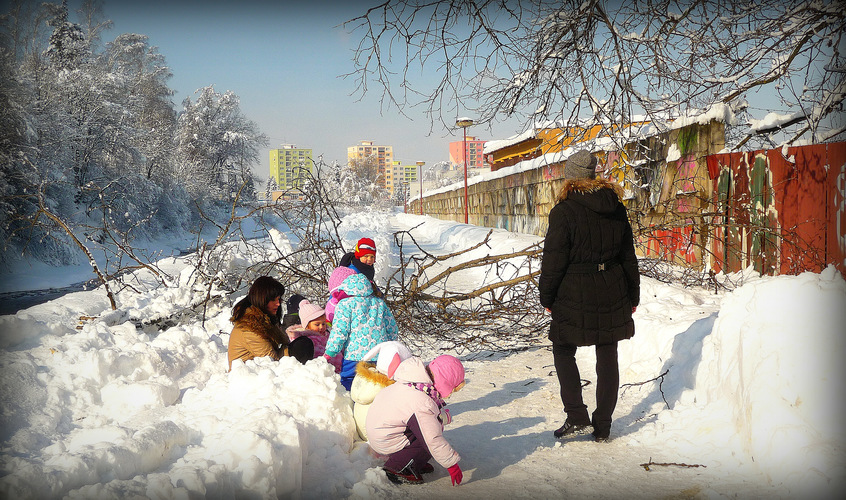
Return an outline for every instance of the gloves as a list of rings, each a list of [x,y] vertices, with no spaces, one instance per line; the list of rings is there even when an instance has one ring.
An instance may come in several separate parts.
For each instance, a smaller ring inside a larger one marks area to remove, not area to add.
[[[441,422],[444,426],[450,424],[452,419],[451,420],[451,415],[449,409],[445,408],[442,408],[439,414],[439,418]]]
[[[463,478],[463,474],[458,464],[456,464],[448,468],[448,471],[450,475],[452,483],[455,486],[460,484]]]

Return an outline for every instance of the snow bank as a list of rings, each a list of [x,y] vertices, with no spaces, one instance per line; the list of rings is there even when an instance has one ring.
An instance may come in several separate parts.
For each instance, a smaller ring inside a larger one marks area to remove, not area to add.
[[[846,471],[843,463],[830,460],[844,449],[842,381],[846,380],[843,360],[846,344],[843,328],[846,323],[846,283],[832,265],[821,274],[805,273],[798,276],[785,276],[743,286],[725,298],[712,333],[703,343],[702,362],[698,367],[694,395],[697,406],[723,405],[744,449],[775,484],[791,485],[796,495],[814,495],[818,482],[817,474],[845,485]]]
[[[806,273],[799,276],[750,277],[744,285],[720,298],[645,279],[642,286],[642,304],[635,315],[638,332],[629,343],[621,343],[622,381],[648,380],[666,372],[656,383],[663,399],[642,412],[653,417],[632,439],[640,443],[664,439],[669,453],[695,464],[705,459],[751,474],[762,472],[771,484],[788,492],[791,497],[819,498],[846,485],[845,439],[841,428],[844,415],[842,384],[846,374],[842,362],[846,347],[841,325],[846,324],[846,282],[832,266],[820,274]]]

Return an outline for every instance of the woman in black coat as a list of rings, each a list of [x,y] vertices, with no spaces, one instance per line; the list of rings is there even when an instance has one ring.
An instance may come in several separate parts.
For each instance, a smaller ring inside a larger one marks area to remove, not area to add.
[[[540,302],[552,315],[549,337],[553,344],[554,362],[561,389],[561,397],[567,417],[563,426],[554,432],[557,438],[572,434],[585,433],[592,425],[594,438],[599,442],[608,440],[619,387],[619,371],[617,357],[617,342],[634,336],[633,314],[639,302],[639,275],[631,228],[622,199],[622,187],[595,176],[597,160],[587,151],[578,151],[567,160],[564,171],[565,181],[557,203],[549,214],[549,226],[544,245],[542,267],[539,282]],[[598,405],[590,418],[582,397],[580,376],[575,357],[577,346],[596,346],[597,370],[596,397]]]

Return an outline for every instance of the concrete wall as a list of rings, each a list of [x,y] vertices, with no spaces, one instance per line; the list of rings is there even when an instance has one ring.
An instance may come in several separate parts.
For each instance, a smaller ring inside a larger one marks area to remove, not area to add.
[[[598,152],[604,176],[621,184],[627,192],[626,206],[647,210],[660,217],[668,204],[681,211],[701,210],[699,199],[711,199],[712,184],[708,176],[706,156],[724,148],[723,123],[714,121],[704,125],[695,124],[657,136],[643,139],[627,145],[620,151]],[[563,163],[556,163],[467,186],[468,208],[468,222],[475,225],[498,228],[544,236],[547,229],[547,217],[563,184]],[[424,197],[423,211],[428,215],[442,219],[464,222],[464,186],[454,190]],[[667,162],[667,154],[678,152],[678,160]],[[419,212],[418,201],[408,211]],[[640,221],[647,224],[651,221]]]
[[[762,274],[794,274],[805,271],[818,272],[831,263],[846,277],[846,142],[788,148],[786,157],[782,149],[742,153],[719,153],[724,150],[724,128],[721,122],[713,121],[707,124],[694,124],[627,144],[618,150],[593,153],[600,159],[601,175],[625,187],[625,200],[636,236],[638,255],[716,271],[738,271],[751,265]],[[469,223],[545,236],[550,211],[563,182],[563,163],[556,163],[469,185]],[[464,222],[464,187],[424,197],[424,213],[442,219]],[[418,213],[420,205],[414,204],[413,212]]]

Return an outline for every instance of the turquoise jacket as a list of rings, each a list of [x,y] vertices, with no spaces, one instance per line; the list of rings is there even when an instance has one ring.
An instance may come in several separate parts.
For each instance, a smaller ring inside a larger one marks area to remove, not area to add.
[[[337,304],[325,353],[332,356],[342,352],[344,360],[362,361],[365,354],[379,343],[398,339],[398,328],[394,317],[384,300],[374,296],[372,287],[367,277],[359,273],[347,277],[338,288],[348,295]]]

